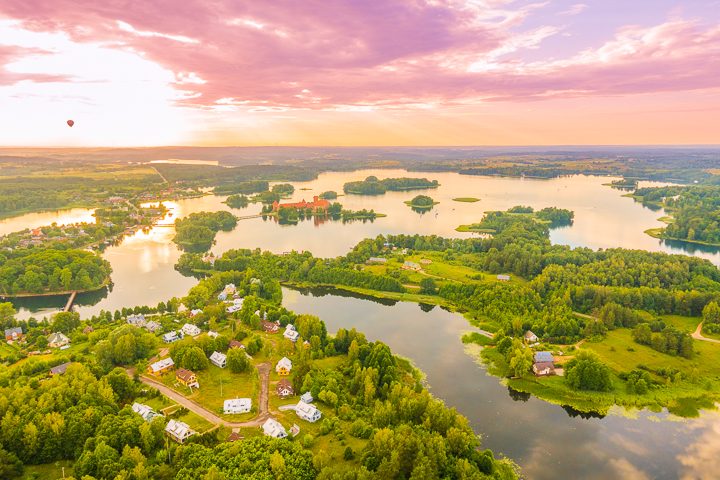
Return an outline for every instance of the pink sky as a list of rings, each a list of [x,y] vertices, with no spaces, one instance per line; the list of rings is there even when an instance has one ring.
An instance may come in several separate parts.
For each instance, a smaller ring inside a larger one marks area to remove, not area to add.
[[[0,145],[19,146],[208,145],[455,145],[720,143],[720,0],[675,1],[659,0],[514,1],[508,0],[372,0],[184,1],[4,0],[0,6]],[[64,123],[70,117],[77,123],[71,130]]]

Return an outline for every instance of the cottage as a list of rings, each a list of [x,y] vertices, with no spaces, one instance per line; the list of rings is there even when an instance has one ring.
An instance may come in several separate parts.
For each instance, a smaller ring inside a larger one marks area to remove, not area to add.
[[[223,291],[228,295],[232,295],[236,293],[237,289],[235,285],[236,284],[231,283],[226,285],[225,286]]]
[[[384,264],[388,263],[386,258],[378,257],[371,257],[365,262],[368,264]]]
[[[132,315],[128,316],[126,320],[128,324],[133,325],[139,327],[144,327],[146,324],[146,320],[144,316],[145,315],[139,314],[137,315]]]
[[[231,340],[229,344],[229,348],[231,349],[236,348],[240,348],[244,349],[245,347],[242,343],[236,340]]]
[[[20,341],[24,339],[24,335],[21,327],[12,327],[14,328],[9,328],[4,331],[6,342],[13,342]]]
[[[299,334],[296,330],[293,324],[288,324],[284,333],[283,336],[287,339],[291,340],[292,342],[296,342],[299,336]]]
[[[302,419],[313,423],[321,418],[321,412],[314,405],[306,403],[301,400],[297,405],[295,409],[296,414]]]
[[[224,401],[224,414],[239,414],[246,413],[250,412],[252,403],[250,398],[238,398],[234,399],[229,399]]]
[[[189,323],[185,323],[181,329],[181,331],[183,335],[187,335],[193,337],[200,335],[202,332],[200,328],[195,325]]]
[[[554,362],[534,362],[532,369],[536,376],[544,376],[553,375],[555,372]]]
[[[189,370],[183,368],[179,368],[176,372],[176,380],[186,386],[191,387],[199,388],[199,383],[197,377],[195,373]]]
[[[498,276],[497,274],[497,280],[505,282],[510,281],[511,278],[510,275],[503,274],[499,274]]]
[[[147,422],[151,422],[154,418],[158,417],[162,417],[162,415],[156,412],[150,407],[146,405],[135,402],[132,406],[132,410],[143,418]]]
[[[525,332],[524,337],[525,342],[529,344],[533,344],[538,342],[538,337],[532,331],[528,330],[529,331]]]
[[[421,266],[417,263],[410,261],[405,261],[402,267],[402,269],[415,271],[419,271],[421,270]]]
[[[156,332],[162,328],[161,324],[155,321],[148,321],[144,327],[147,331],[151,333],[155,333]]]
[[[308,404],[313,402],[315,400],[314,399],[310,391],[309,391],[307,392],[306,392],[300,397],[301,401]]]
[[[283,357],[276,365],[276,373],[282,376],[286,376],[289,375],[292,368],[292,363],[287,357]]]
[[[270,322],[262,320],[261,323],[262,328],[265,333],[272,334],[278,333],[280,328],[278,324],[274,322]]]
[[[218,297],[217,297],[219,301],[225,301],[227,298],[227,293],[224,291],[222,291],[219,295],[218,293]]]
[[[234,304],[226,308],[226,312],[229,313],[234,313],[239,311],[242,309],[242,305]]]
[[[177,331],[171,331],[167,333],[165,333],[162,337],[163,341],[166,343],[172,343],[181,339],[182,339],[182,333],[178,333]]]
[[[262,426],[263,431],[264,435],[279,439],[287,437],[287,433],[284,427],[278,422],[274,418],[269,418]]]
[[[220,352],[214,351],[209,358],[211,362],[212,363],[220,368],[225,368],[227,364],[227,356],[224,354]]]
[[[70,342],[69,338],[60,332],[56,332],[51,334],[48,338],[48,346],[52,348],[60,348],[69,344]]]
[[[279,397],[284,399],[289,397],[294,396],[295,392],[291,382],[286,379],[282,379],[278,381],[276,388],[276,392]]]
[[[165,429],[166,434],[179,443],[182,443],[190,437],[196,433],[188,425],[183,422],[174,419],[170,419]]]
[[[148,373],[154,375],[159,376],[163,374],[168,371],[172,370],[174,367],[174,360],[170,357],[166,358],[149,365],[148,369]]]
[[[545,351],[538,351],[540,352],[535,352],[534,357],[534,361],[535,363],[542,362],[554,362],[554,358],[551,352]]]
[[[200,309],[192,309],[194,310],[190,310],[190,316],[193,317],[194,317],[203,313],[204,312]]]
[[[67,362],[62,364],[61,364],[54,367],[50,369],[50,374],[51,376],[60,375],[64,374],[69,366],[70,366],[72,362]]]

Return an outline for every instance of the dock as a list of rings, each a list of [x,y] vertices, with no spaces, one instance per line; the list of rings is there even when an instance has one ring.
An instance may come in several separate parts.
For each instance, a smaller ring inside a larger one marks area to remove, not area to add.
[[[65,312],[67,312],[71,311],[74,302],[76,298],[78,292],[77,291],[73,291],[70,295],[66,304],[63,310]]]

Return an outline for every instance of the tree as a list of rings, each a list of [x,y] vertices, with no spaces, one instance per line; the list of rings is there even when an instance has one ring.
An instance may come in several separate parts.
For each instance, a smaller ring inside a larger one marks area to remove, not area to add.
[[[610,376],[610,369],[600,361],[599,357],[594,352],[587,350],[581,350],[575,357],[566,364],[565,373],[566,382],[573,388],[581,390],[608,391],[612,389],[612,382]]]
[[[209,362],[202,349],[196,346],[191,346],[184,351],[181,358],[180,363],[182,367],[191,370],[206,370],[209,366]]]
[[[77,328],[80,324],[80,318],[79,313],[75,312],[60,312],[54,315],[52,327],[53,331],[68,334],[73,330]]]
[[[0,478],[9,479],[18,478],[23,472],[23,465],[16,455],[1,448],[0,449]]]
[[[433,278],[426,277],[421,280],[420,285],[420,293],[425,294],[432,295],[437,293],[437,285]]]
[[[533,364],[533,354],[531,350],[523,345],[520,341],[517,341],[511,350],[509,364],[514,376],[521,377],[525,376],[529,371]]]
[[[717,302],[711,301],[704,307],[702,312],[702,316],[704,323],[709,324],[716,324],[720,323],[720,307]]]
[[[227,364],[229,369],[234,373],[241,373],[247,371],[250,367],[250,362],[244,350],[240,348],[234,348],[227,351]]]

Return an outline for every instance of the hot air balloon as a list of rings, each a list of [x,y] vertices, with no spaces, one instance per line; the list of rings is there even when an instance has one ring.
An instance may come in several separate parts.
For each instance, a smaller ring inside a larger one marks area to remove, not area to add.
[[[67,124],[69,127],[73,127],[74,123],[74,121],[72,120],[67,120]]]

